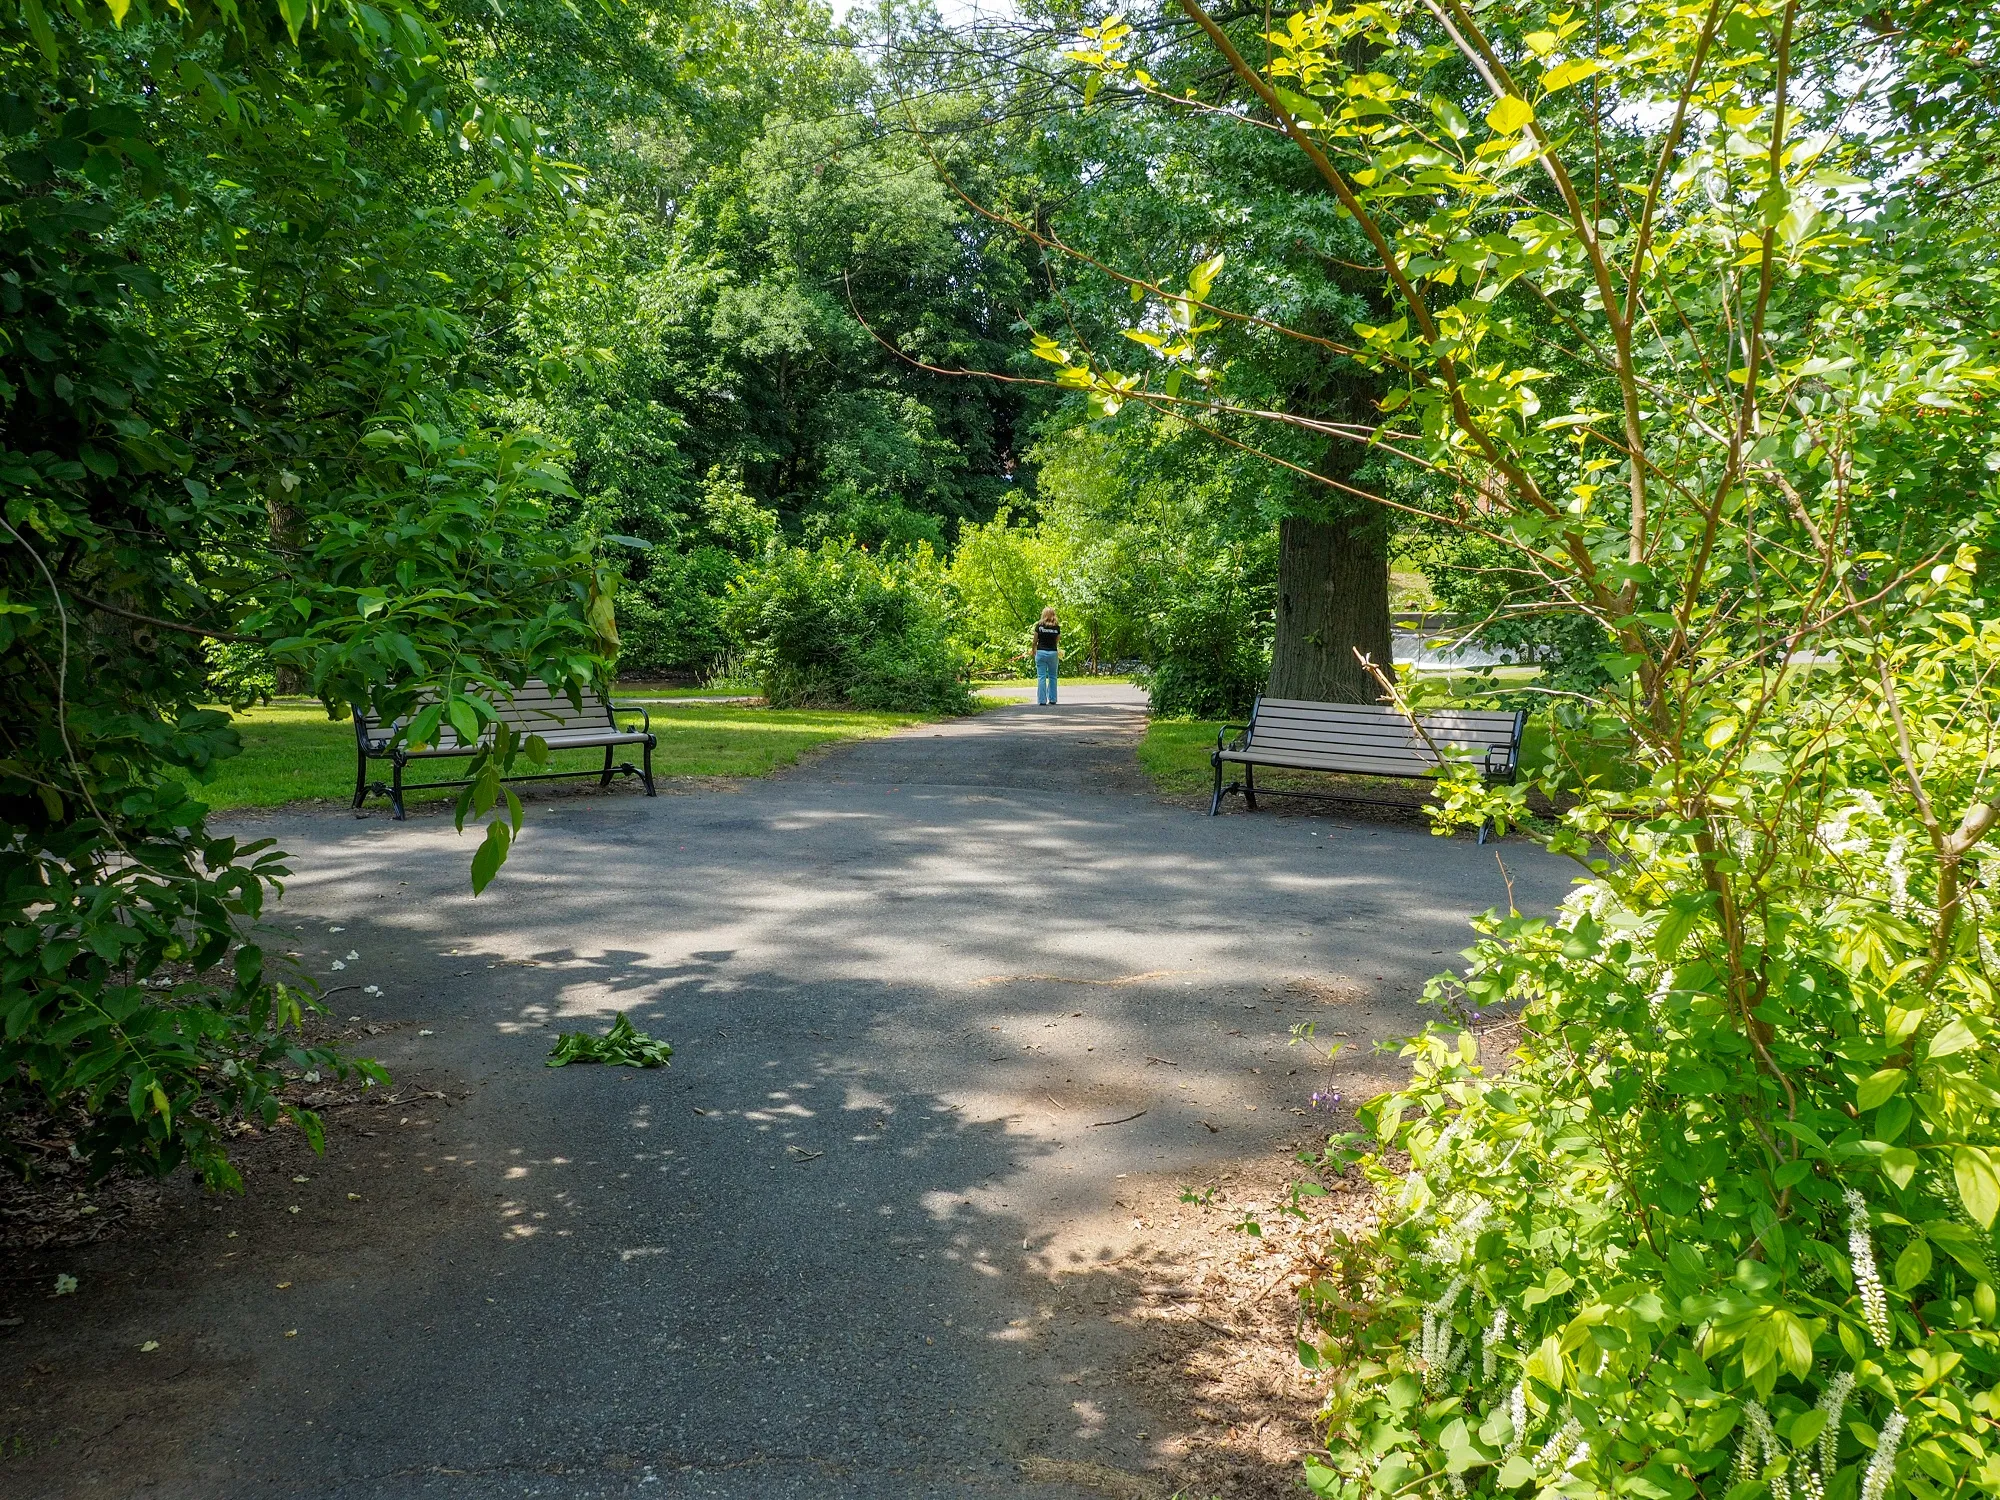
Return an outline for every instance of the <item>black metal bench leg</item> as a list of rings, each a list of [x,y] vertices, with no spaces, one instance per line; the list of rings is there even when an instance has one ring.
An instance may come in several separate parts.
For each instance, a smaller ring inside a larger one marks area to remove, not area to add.
[[[651,766],[653,745],[650,739],[644,743],[642,759],[643,766],[642,775],[646,796],[651,797],[657,796]]]
[[[608,788],[611,782],[614,768],[614,746],[605,746],[604,764],[599,783],[600,788]]]
[[[1257,808],[1256,793],[1254,781],[1254,765],[1246,762],[1244,776],[1243,791],[1247,809],[1254,812]]]
[[[393,757],[393,773],[391,796],[394,820],[404,821],[406,816],[403,798],[403,775],[405,762],[401,754]]]
[[[1218,815],[1220,803],[1224,793],[1222,764],[1218,755],[1211,758],[1214,771],[1214,788],[1212,796],[1210,812],[1211,817]]]
[[[362,808],[367,790],[366,770],[367,760],[365,752],[357,746],[357,772],[356,787],[352,805],[353,810],[358,812]]]
[[[1492,825],[1490,820],[1483,820],[1479,828],[1477,840],[1479,845],[1483,845],[1487,840],[1489,831]]]

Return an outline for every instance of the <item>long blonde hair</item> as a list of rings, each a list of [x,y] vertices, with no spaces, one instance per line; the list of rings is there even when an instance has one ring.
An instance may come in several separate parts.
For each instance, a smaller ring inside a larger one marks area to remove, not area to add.
[[[1044,625],[1058,624],[1057,610],[1054,606],[1044,607],[1040,617],[1040,623]]]

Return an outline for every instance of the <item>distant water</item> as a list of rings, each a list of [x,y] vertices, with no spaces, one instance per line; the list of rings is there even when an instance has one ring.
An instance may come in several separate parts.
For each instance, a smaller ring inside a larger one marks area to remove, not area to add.
[[[1398,630],[1392,632],[1392,646],[1395,663],[1413,665],[1422,668],[1479,667],[1511,664],[1515,659],[1512,653],[1494,651],[1478,644],[1468,644],[1450,648],[1432,644],[1444,631],[1421,632]]]

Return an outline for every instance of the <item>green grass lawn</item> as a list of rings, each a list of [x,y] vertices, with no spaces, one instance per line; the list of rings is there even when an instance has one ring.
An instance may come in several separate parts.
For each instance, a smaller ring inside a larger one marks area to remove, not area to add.
[[[1060,683],[1072,686],[1106,684],[1131,685],[1135,679],[1128,675],[1104,675],[1072,674],[1065,672],[1059,675]],[[1022,678],[981,680],[973,684],[975,691],[982,692],[995,689],[1022,688],[1033,689],[1036,685],[1036,678],[1030,676]]]
[[[1206,790],[1212,786],[1212,769],[1209,762],[1220,725],[1210,721],[1152,719],[1137,752],[1141,765],[1162,793],[1185,793]]]
[[[877,736],[925,721],[922,715],[823,710],[773,710],[743,706],[654,708],[650,724],[659,741],[653,757],[655,776],[759,776],[795,762],[804,750],[834,741]],[[221,763],[213,780],[193,790],[213,810],[278,806],[299,801],[352,799],[355,769],[354,735],[351,720],[329,721],[319,704],[292,700],[254,708],[236,717],[244,753]],[[552,753],[549,769],[582,770],[602,766],[601,749]],[[440,760],[412,766],[412,780],[452,777],[464,769],[464,760]],[[429,793],[406,786],[406,799],[455,796],[455,788]],[[389,778],[388,762],[370,762],[370,780]],[[618,759],[639,763],[637,747],[619,747]],[[638,724],[640,715],[621,715],[621,723]]]
[[[663,699],[711,699],[761,697],[761,688],[754,685],[741,685],[734,687],[697,687],[658,682],[633,680],[619,682],[614,694],[614,699],[634,699],[644,701]]]

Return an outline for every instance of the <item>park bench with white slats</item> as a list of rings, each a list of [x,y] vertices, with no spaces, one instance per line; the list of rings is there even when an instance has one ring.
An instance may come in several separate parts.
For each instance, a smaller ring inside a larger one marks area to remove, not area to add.
[[[631,707],[646,717],[640,730],[620,729],[615,704],[600,691],[584,692],[581,710],[539,681],[531,681],[508,697],[492,699],[502,721],[522,736],[539,735],[551,751],[604,748],[603,767],[580,771],[538,771],[505,777],[508,782],[598,776],[601,786],[608,786],[614,774],[639,776],[649,797],[656,795],[650,762],[657,738],[650,732],[650,713],[640,704]],[[408,721],[401,719],[385,726],[374,722],[357,706],[354,716],[357,750],[357,780],[353,806],[358,811],[370,792],[390,797],[395,819],[404,819],[404,770],[413,761],[470,756],[490,740],[490,731],[478,742],[464,743],[447,721],[439,726],[437,743],[415,751],[393,742],[394,733]],[[393,762],[392,780],[387,783],[368,780],[368,761],[382,759]],[[643,766],[613,761],[618,746],[641,745]],[[411,784],[420,788],[465,786],[467,779]]]
[[[1248,724],[1223,726],[1211,759],[1215,775],[1210,815],[1218,814],[1224,796],[1241,790],[1249,810],[1256,810],[1256,766],[1388,777],[1429,778],[1439,773],[1438,755],[1398,709],[1384,704],[1354,704],[1259,698]],[[1426,736],[1442,755],[1472,759],[1489,782],[1512,783],[1517,772],[1525,713],[1487,710],[1446,710],[1417,716]],[[1378,799],[1336,793],[1268,790],[1264,793],[1396,806]],[[1223,784],[1226,765],[1241,765],[1244,780]]]

